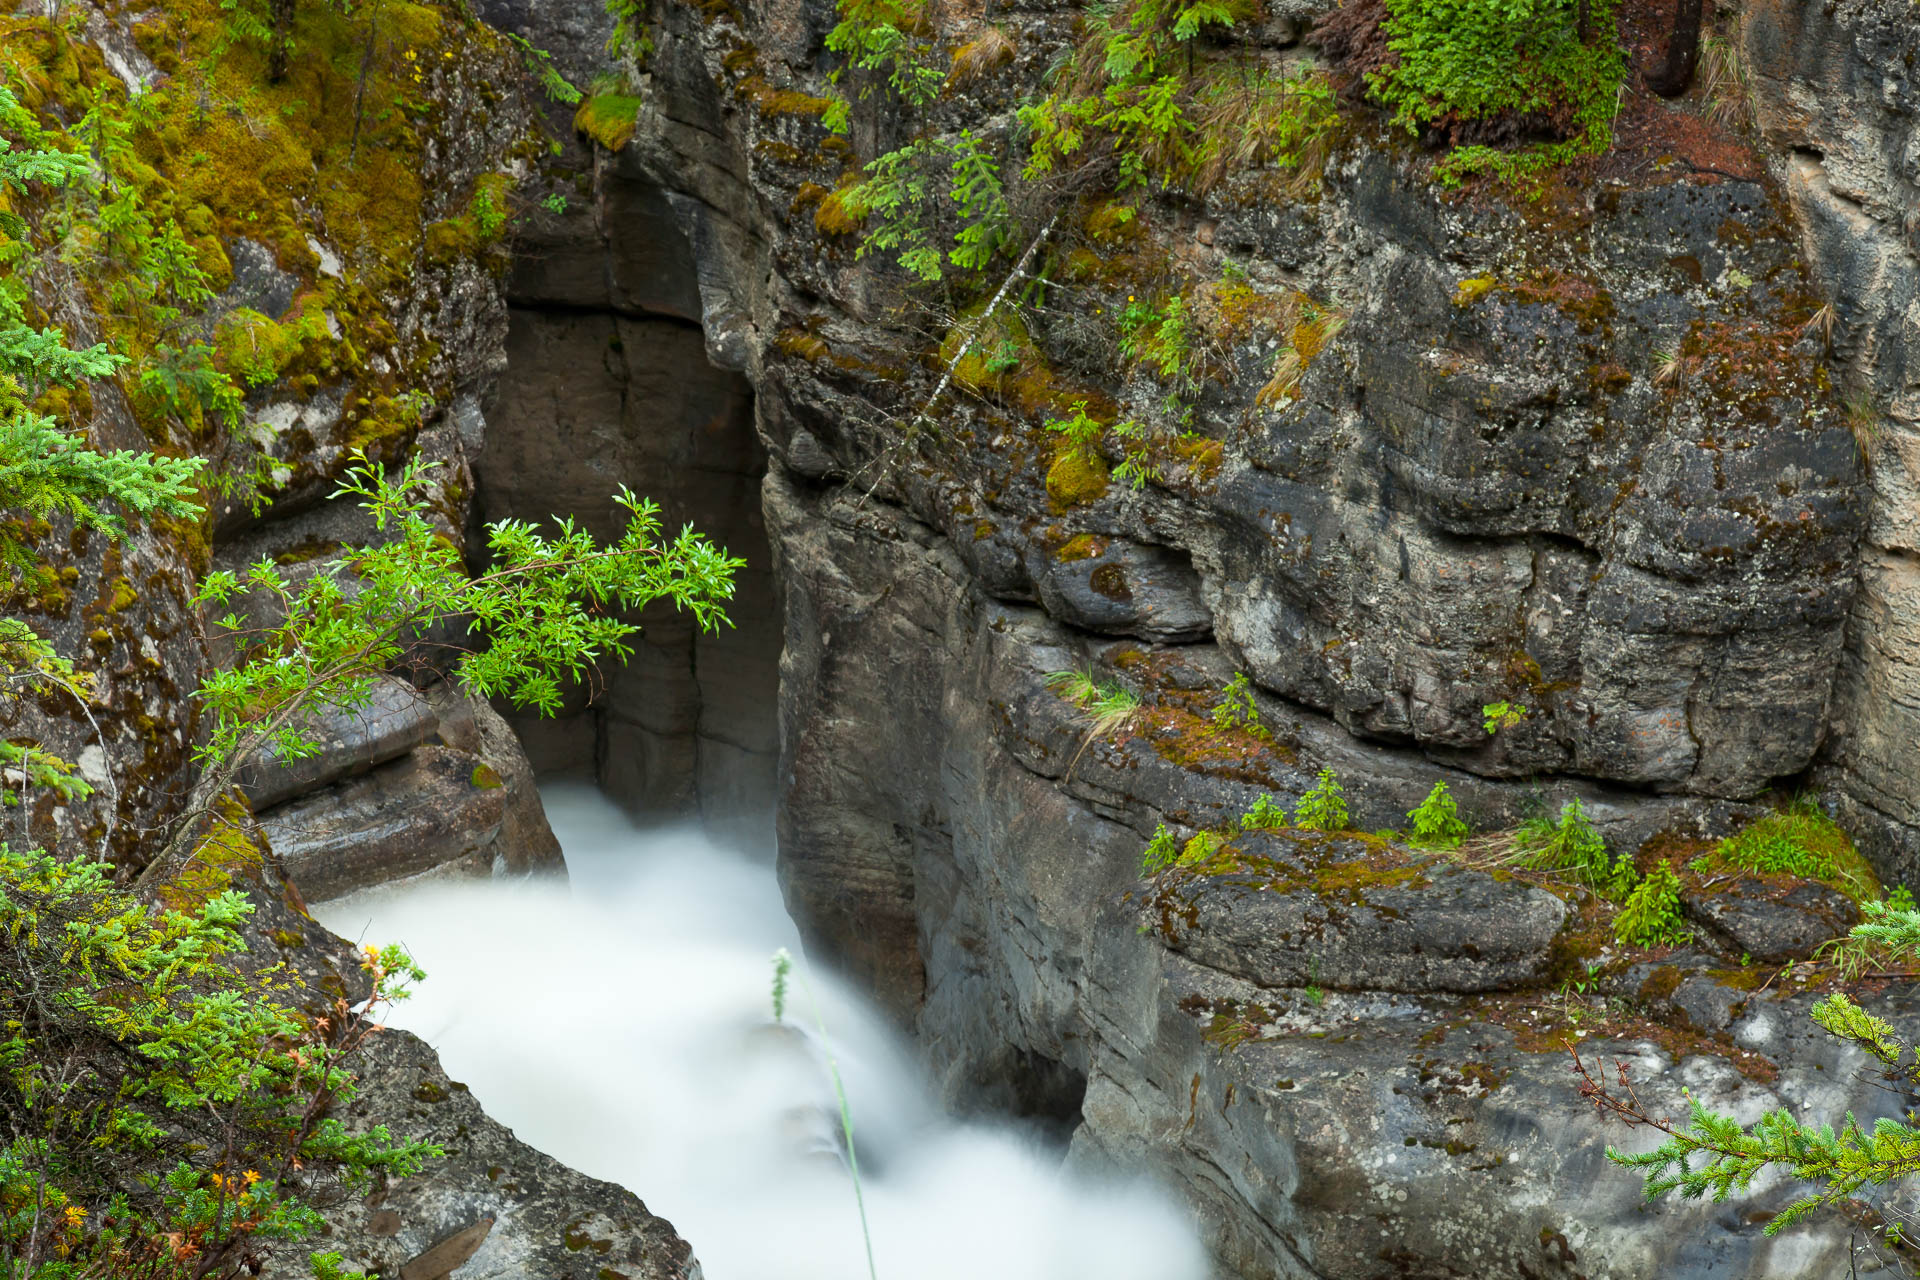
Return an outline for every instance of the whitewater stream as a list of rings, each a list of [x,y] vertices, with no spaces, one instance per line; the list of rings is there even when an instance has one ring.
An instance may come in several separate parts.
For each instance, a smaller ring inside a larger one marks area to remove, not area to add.
[[[418,1033],[440,1052],[445,1068],[524,1141],[585,1172],[630,1187],[693,1244],[708,1280],[858,1280],[868,1272],[859,1219],[843,1153],[829,1058],[837,1062],[849,1102],[877,1273],[882,1280],[1059,1280],[1201,1280],[1205,1259],[1176,1207],[1147,1188],[1088,1183],[1062,1171],[1058,1156],[1013,1131],[948,1120],[928,1097],[910,1049],[858,995],[810,970],[770,867],[728,851],[688,828],[638,828],[592,787],[552,783],[541,793],[570,868],[570,885],[517,881],[441,884],[356,895],[317,906],[315,916],[350,940],[404,943],[430,976],[386,1021]],[[784,946],[797,958],[783,1024],[771,1018],[772,954]]]

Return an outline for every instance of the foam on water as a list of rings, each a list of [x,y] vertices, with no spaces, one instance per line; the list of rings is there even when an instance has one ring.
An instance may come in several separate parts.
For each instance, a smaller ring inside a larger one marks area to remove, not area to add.
[[[854,1201],[837,1139],[838,1116],[825,1054],[834,1054],[849,1098],[881,1280],[1062,1280],[1201,1280],[1205,1260],[1181,1213],[1146,1187],[1088,1183],[1060,1171],[1058,1158],[1010,1132],[947,1120],[926,1095],[910,1052],[858,996],[809,972],[802,959],[783,1026],[770,1019],[771,954],[782,946],[801,954],[771,869],[724,850],[690,829],[638,829],[591,787],[554,784],[542,794],[571,871],[570,887],[520,881],[426,886],[336,900],[314,910],[323,923],[353,940],[405,943],[431,976],[388,1020],[431,1041],[450,1073],[523,1140],[585,1172],[629,1186],[692,1242],[709,1280],[857,1280],[867,1271]],[[817,1034],[814,996],[831,1035]]]

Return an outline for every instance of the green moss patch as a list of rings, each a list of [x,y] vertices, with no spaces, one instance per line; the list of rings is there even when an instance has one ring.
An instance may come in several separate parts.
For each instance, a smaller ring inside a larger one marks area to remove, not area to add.
[[[573,128],[610,151],[618,151],[624,148],[634,135],[643,101],[637,97],[610,94],[591,97],[581,101],[573,119]]]
[[[1695,861],[1695,869],[1707,872],[1736,871],[1793,876],[1825,883],[1859,901],[1877,900],[1884,895],[1878,877],[1847,834],[1811,800],[1801,800],[1787,808],[1761,817],[1743,830],[1721,841],[1713,852]]]

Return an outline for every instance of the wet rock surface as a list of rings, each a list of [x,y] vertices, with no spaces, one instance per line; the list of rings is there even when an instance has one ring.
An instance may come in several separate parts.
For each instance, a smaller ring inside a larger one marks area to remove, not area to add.
[[[1160,1173],[1197,1211],[1222,1274],[1247,1277],[1815,1275],[1850,1265],[1848,1227],[1828,1218],[1769,1239],[1758,1227],[1790,1194],[1770,1187],[1736,1213],[1643,1197],[1603,1148],[1636,1141],[1580,1106],[1563,1044],[1628,1064],[1655,1109],[1680,1107],[1680,1087],[1749,1119],[1782,1102],[1816,1115],[1887,1114],[1892,1103],[1805,1019],[1810,1002],[1709,951],[1673,953],[1596,994],[1573,992],[1587,965],[1620,967],[1587,899],[1456,867],[1362,856],[1181,869],[1141,886],[1141,848],[1163,821],[1178,839],[1236,818],[1267,794],[1291,807],[1323,766],[1340,773],[1360,830],[1401,825],[1439,777],[1477,830],[1502,827],[1580,796],[1614,849],[1719,836],[1756,813],[1742,802],[1860,736],[1832,714],[1849,668],[1872,648],[1856,543],[1892,506],[1870,486],[1807,327],[1833,277],[1803,273],[1801,218],[1760,151],[1715,176],[1680,166],[1605,188],[1567,220],[1425,194],[1403,155],[1360,147],[1339,159],[1310,207],[1258,199],[1152,212],[1130,252],[1165,252],[1190,283],[1236,263],[1252,283],[1346,300],[1345,325],[1278,409],[1246,409],[1272,361],[1256,342],[1223,338],[1221,383],[1195,397],[1200,447],[1164,463],[1159,481],[1066,504],[1044,484],[1051,450],[1003,384],[942,406],[938,441],[899,442],[927,390],[886,320],[898,283],[806,217],[808,125],[715,93],[792,7],[770,2],[708,22],[676,20],[634,152],[691,228],[710,348],[742,356],[772,466],[763,496],[787,620],[781,672],[781,882],[810,947],[867,983],[909,1023],[954,1104],[1077,1114],[1075,1162]],[[1192,625],[1155,633],[1114,587],[1152,557],[1198,583]],[[1118,385],[1097,324],[1028,317],[1053,373]],[[1139,718],[1102,734],[1043,677],[1082,668],[1141,697]],[[1235,672],[1249,674],[1264,736],[1214,732],[1212,710]],[[1058,32],[1047,14],[1020,13],[1014,78],[1037,72]],[[1656,378],[1648,353],[1686,345],[1688,379]],[[1482,709],[1502,699],[1528,707],[1525,720],[1489,736]],[[1118,310],[1128,293],[1094,278],[1078,302]],[[1084,1079],[1079,1106],[1035,1101]],[[807,61],[760,72],[801,85]]]
[[[1861,551],[1860,580],[1834,713],[1835,737],[1827,772],[1862,843],[1906,879],[1920,873],[1920,772],[1911,767],[1911,746],[1920,730],[1920,496],[1920,220],[1920,176],[1911,159],[1920,145],[1920,85],[1914,74],[1920,38],[1910,12],[1892,0],[1854,0],[1813,8],[1770,0],[1754,6],[1744,30],[1744,51],[1754,78],[1757,121],[1773,151],[1799,223],[1799,246],[1827,287],[1822,294],[1833,308],[1832,356],[1860,418],[1873,500]]]
[[[302,724],[298,730],[312,748],[312,754],[284,760],[272,746],[242,771],[238,784],[256,813],[401,755],[427,740],[439,723],[426,698],[410,684],[391,676],[375,681],[365,705],[348,710],[325,708]]]
[[[1706,928],[1732,952],[1763,963],[1778,963],[1810,957],[1821,944],[1845,935],[1860,919],[1860,912],[1849,897],[1828,886],[1812,882],[1780,884],[1742,876],[1710,891],[1684,893],[1682,903],[1686,915]]]

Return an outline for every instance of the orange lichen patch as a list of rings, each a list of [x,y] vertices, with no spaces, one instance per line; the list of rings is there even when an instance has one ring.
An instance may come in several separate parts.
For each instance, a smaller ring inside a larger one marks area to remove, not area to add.
[[[1799,346],[1803,328],[1812,309],[1795,308],[1769,319],[1748,316],[1706,324],[1697,322],[1680,345],[1678,359],[1685,363],[1689,376],[1702,382],[1718,404],[1737,409],[1743,418],[1766,425],[1776,424],[1783,391],[1798,390],[1805,394],[1824,394],[1832,390],[1824,366],[1815,364]]]
[[[1582,335],[1602,332],[1614,318],[1615,310],[1611,294],[1591,279],[1556,271],[1536,273],[1519,283],[1500,286],[1501,293],[1523,302],[1554,306],[1573,319]]]
[[[1664,860],[1679,871],[1684,884],[1694,874],[1687,869],[1696,858],[1711,855],[1717,842],[1670,831],[1663,831],[1648,839],[1635,854],[1634,863],[1637,870],[1643,873]]]
[[[1163,704],[1150,708],[1142,735],[1160,757],[1183,768],[1276,789],[1282,784],[1274,769],[1276,762],[1293,762],[1295,754],[1289,747],[1263,739],[1241,728],[1221,728],[1213,724],[1209,716],[1184,706]]]

